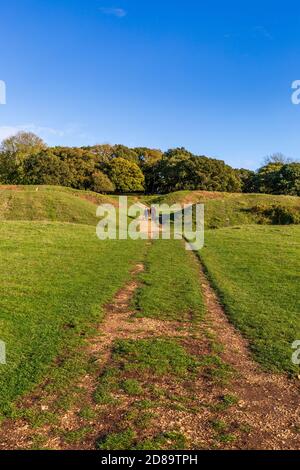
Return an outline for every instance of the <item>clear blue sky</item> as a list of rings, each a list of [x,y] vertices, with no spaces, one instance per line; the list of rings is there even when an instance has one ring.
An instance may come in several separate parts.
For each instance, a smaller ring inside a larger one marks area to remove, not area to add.
[[[0,8],[0,79],[7,83],[7,106],[0,106],[0,139],[17,129],[26,128],[38,133],[50,144],[81,145],[100,143],[122,143],[129,146],[147,146],[165,149],[183,145],[195,153],[219,157],[235,167],[257,168],[266,154],[280,151],[293,158],[300,157],[300,106],[291,105],[291,82],[300,78],[300,7],[297,1],[245,0],[241,1],[159,0],[2,0]]]

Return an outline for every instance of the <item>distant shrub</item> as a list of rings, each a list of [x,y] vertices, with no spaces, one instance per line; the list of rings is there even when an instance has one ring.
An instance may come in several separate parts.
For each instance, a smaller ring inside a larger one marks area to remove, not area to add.
[[[300,224],[300,210],[295,208],[282,206],[278,204],[274,204],[270,206],[261,204],[263,205],[257,205],[252,208],[251,212],[260,216],[259,223],[270,223],[274,225],[283,225]]]

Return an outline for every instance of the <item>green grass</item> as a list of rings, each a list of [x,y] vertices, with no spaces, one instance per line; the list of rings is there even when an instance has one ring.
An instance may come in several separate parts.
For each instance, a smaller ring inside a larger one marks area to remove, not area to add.
[[[142,241],[114,241],[100,242],[96,237],[95,203],[108,202],[116,203],[116,198],[59,187],[18,187],[18,191],[0,188],[0,339],[6,342],[8,364],[0,367],[0,416],[24,417],[31,427],[38,428],[48,423],[55,425],[56,414],[78,404],[79,415],[86,421],[97,419],[96,409],[80,402],[80,390],[77,379],[91,372],[96,373],[96,367],[86,356],[84,349],[85,339],[94,333],[93,326],[102,319],[105,306],[130,277],[129,269],[144,258],[147,244]],[[182,193],[145,199],[169,202],[206,202],[206,226],[220,230],[206,230],[206,246],[200,255],[232,321],[248,339],[257,360],[268,369],[298,373],[291,363],[291,343],[300,337],[299,305],[300,227],[247,226],[228,228],[221,227],[239,224],[256,224],[258,220],[250,208],[260,204],[282,204],[288,207],[300,207],[299,198],[232,194]],[[102,413],[121,409],[124,399],[132,403],[118,422],[113,422],[110,431],[99,443],[99,449],[181,449],[186,447],[185,437],[173,431],[157,435],[157,429],[153,428],[149,438],[145,439],[144,428],[151,429],[159,404],[192,413],[193,400],[166,391],[162,383],[165,379],[174,384],[191,383],[199,373],[222,386],[229,382],[234,371],[218,357],[219,345],[212,337],[212,353],[197,357],[188,352],[180,338],[181,325],[176,339],[156,338],[115,341],[111,360],[99,379],[94,398]],[[204,316],[204,307],[199,278],[199,266],[194,256],[186,251],[182,241],[154,241],[147,251],[145,270],[140,276],[141,284],[133,301],[139,316],[172,321],[191,321],[192,328],[200,326],[196,322]],[[21,410],[14,406],[19,398],[31,392],[36,385],[41,384],[47,378],[46,393],[51,396],[59,391],[54,410],[42,413],[39,406]],[[62,435],[70,445],[84,440],[90,431],[89,425]],[[238,398],[228,394],[220,397],[213,410],[220,413],[237,404]],[[217,441],[230,444],[234,438],[219,420],[214,427]]]
[[[112,396],[112,392],[116,391],[121,387],[120,382],[120,370],[117,368],[108,368],[100,378],[99,383],[95,391],[94,395],[94,399],[97,404],[102,405],[106,405],[116,402]]]
[[[200,364],[196,356],[190,354],[176,339],[154,338],[152,339],[118,340],[114,343],[111,360],[103,374],[98,378],[98,386],[95,393],[95,399],[96,403],[103,406],[103,410],[108,409],[115,413],[123,409],[122,400],[129,399],[131,403],[126,408],[126,413],[122,415],[122,419],[115,421],[111,420],[112,427],[111,432],[100,441],[99,445],[101,449],[108,449],[112,450],[141,448],[158,449],[166,442],[152,438],[146,442],[143,439],[144,429],[153,430],[153,424],[156,415],[153,411],[163,402],[167,400],[163,389],[157,394],[159,380],[167,379],[177,384],[183,383],[187,380],[193,380]],[[171,396],[168,402],[173,402]]]
[[[91,432],[91,428],[87,426],[72,431],[68,431],[63,433],[63,437],[65,441],[69,444],[74,444],[82,442]]]
[[[128,371],[139,373],[150,372],[157,375],[162,375],[171,374],[179,376],[183,376],[190,372],[195,370],[197,364],[195,358],[186,352],[186,351],[176,340],[156,338],[155,339],[135,340],[118,340],[115,346],[113,358],[118,364],[121,369]]]
[[[102,440],[98,444],[98,449],[101,450],[131,450],[133,446],[136,435],[132,428],[121,432],[113,433],[108,435]]]
[[[294,341],[300,338],[300,322],[299,313],[300,309],[299,290],[300,256],[300,226],[279,227],[259,226],[246,226],[206,232],[206,245],[200,254],[214,285],[220,294],[221,299],[231,320],[248,339],[257,360],[268,369],[281,371],[298,372],[298,368],[292,364],[291,357],[292,353],[291,346]]]
[[[90,192],[72,190],[67,188],[42,186],[38,187],[26,187],[18,186],[17,189],[2,189],[6,187],[0,187],[0,220],[11,220],[56,221],[93,225],[95,226],[97,222],[96,213],[96,204],[107,203],[115,203],[115,199]]]
[[[204,310],[203,299],[200,286],[199,275],[199,267],[193,256],[185,250],[184,244],[180,241],[176,240],[156,240],[149,251],[146,259],[145,272],[140,276],[143,284],[136,294],[136,306],[139,316],[170,320],[184,321],[197,320],[203,316]]]
[[[151,439],[146,439],[142,441],[138,441],[136,433],[131,429],[123,431],[109,434],[102,439],[98,444],[98,449],[103,450],[162,450],[164,449],[181,450],[185,449],[186,445],[186,439],[183,434],[176,432],[168,432],[158,435]]]
[[[122,383],[122,387],[123,389],[128,395],[137,396],[142,394],[142,388],[138,381],[134,379],[127,379]]]
[[[264,205],[269,208],[274,204],[289,208],[294,208],[300,211],[300,198],[291,196],[281,196],[258,194],[222,193],[212,193],[197,191],[182,191],[172,193],[168,195],[152,198],[153,202],[165,203],[171,205],[177,203],[188,203],[192,204],[201,203],[205,204],[205,224],[206,228],[213,229],[241,225],[256,224],[261,221],[261,216],[251,210],[258,205]]]
[[[220,396],[220,401],[215,405],[213,407],[215,411],[224,411],[238,404],[239,400],[235,395],[226,394],[221,397]]]
[[[91,326],[102,319],[103,307],[130,277],[129,272],[132,266],[143,257],[145,244],[141,242],[125,241],[114,241],[100,242],[96,236],[94,227],[57,223],[17,222],[2,222],[0,229],[0,339],[6,342],[7,352],[7,365],[0,366],[0,415],[11,413],[11,404],[19,397],[30,391],[51,370],[58,386],[66,387],[74,374],[83,372],[80,361],[81,347],[85,336],[89,334]],[[61,353],[64,359],[59,368],[55,366],[55,360]]]
[[[209,354],[202,357],[200,363],[201,366],[205,375],[215,382],[220,383],[218,384],[224,385],[228,383],[234,372],[232,368],[226,363],[216,354]]]

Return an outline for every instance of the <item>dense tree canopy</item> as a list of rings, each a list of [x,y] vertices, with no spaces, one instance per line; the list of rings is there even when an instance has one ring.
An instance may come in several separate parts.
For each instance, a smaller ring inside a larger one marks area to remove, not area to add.
[[[279,174],[278,193],[283,194],[300,196],[300,163],[291,163],[285,165],[279,170]]]
[[[284,164],[279,162],[271,162],[261,168],[255,173],[249,174],[249,178],[245,180],[244,191],[247,192],[252,192],[279,195],[281,194],[288,195],[300,196],[300,163],[288,163]]]
[[[144,183],[145,179],[143,174],[141,170],[137,164],[129,160],[125,160],[124,158],[114,158],[108,166],[108,174],[111,180],[115,186],[118,193],[123,193],[140,192],[144,191]]]
[[[198,157],[182,148],[170,150],[164,154],[163,158],[150,167],[147,167],[145,173],[148,190],[154,193],[164,193],[181,190],[196,190],[219,191],[240,192],[242,187],[241,181],[236,172],[222,161],[216,160],[202,156]]]
[[[39,152],[39,151],[48,147],[41,138],[30,132],[20,132],[4,140],[1,145],[1,151],[7,153],[18,155],[19,159],[25,158],[27,155]]]
[[[264,165],[256,172],[245,169],[234,169],[220,160],[203,156],[196,156],[184,148],[170,149],[164,153],[160,150],[143,147],[129,148],[123,145],[115,145],[103,144],[80,148],[60,147],[49,148],[38,136],[27,132],[22,132],[3,141],[0,147],[0,182],[6,184],[44,184],[61,185],[78,189],[88,189],[101,193],[130,193],[134,192],[159,193],[166,193],[179,190],[198,190],[232,192],[255,192],[260,193],[300,195],[300,163],[293,163],[282,154],[274,154],[267,158]]]
[[[31,132],[20,132],[13,136],[8,138],[3,141],[0,147],[0,180],[9,182],[14,184],[18,184],[22,183],[24,176],[24,164],[27,158],[38,153],[42,150],[46,149],[47,147],[43,140]]]
[[[63,185],[67,186],[65,183],[70,180],[70,170],[68,166],[65,162],[61,161],[59,157],[55,155],[52,150],[48,149],[32,155],[27,158],[24,163],[24,175],[22,180],[22,184],[45,185]]]
[[[115,185],[114,184],[109,178],[106,174],[99,170],[97,170],[92,174],[91,179],[91,185],[90,189],[95,192],[100,193],[114,193],[116,189]]]

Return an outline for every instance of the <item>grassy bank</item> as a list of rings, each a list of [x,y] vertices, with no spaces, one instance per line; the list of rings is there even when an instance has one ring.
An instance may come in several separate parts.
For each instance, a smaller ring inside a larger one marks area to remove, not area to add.
[[[297,372],[298,368],[292,364],[291,357],[292,353],[291,346],[294,341],[300,338],[299,298],[300,262],[300,226],[281,227],[246,226],[241,228],[225,229],[206,232],[206,245],[200,255],[215,286],[218,290],[231,320],[249,340],[256,359],[268,369],[292,372]]]
[[[252,209],[258,206],[270,207],[276,205],[300,211],[300,198],[291,196],[282,196],[258,194],[222,193],[212,192],[190,191],[182,191],[173,193],[163,196],[149,198],[150,202],[163,203],[170,205],[178,203],[183,204],[193,204],[200,203],[205,205],[205,224],[206,228],[213,229],[242,225],[257,224],[261,222],[261,216]]]

